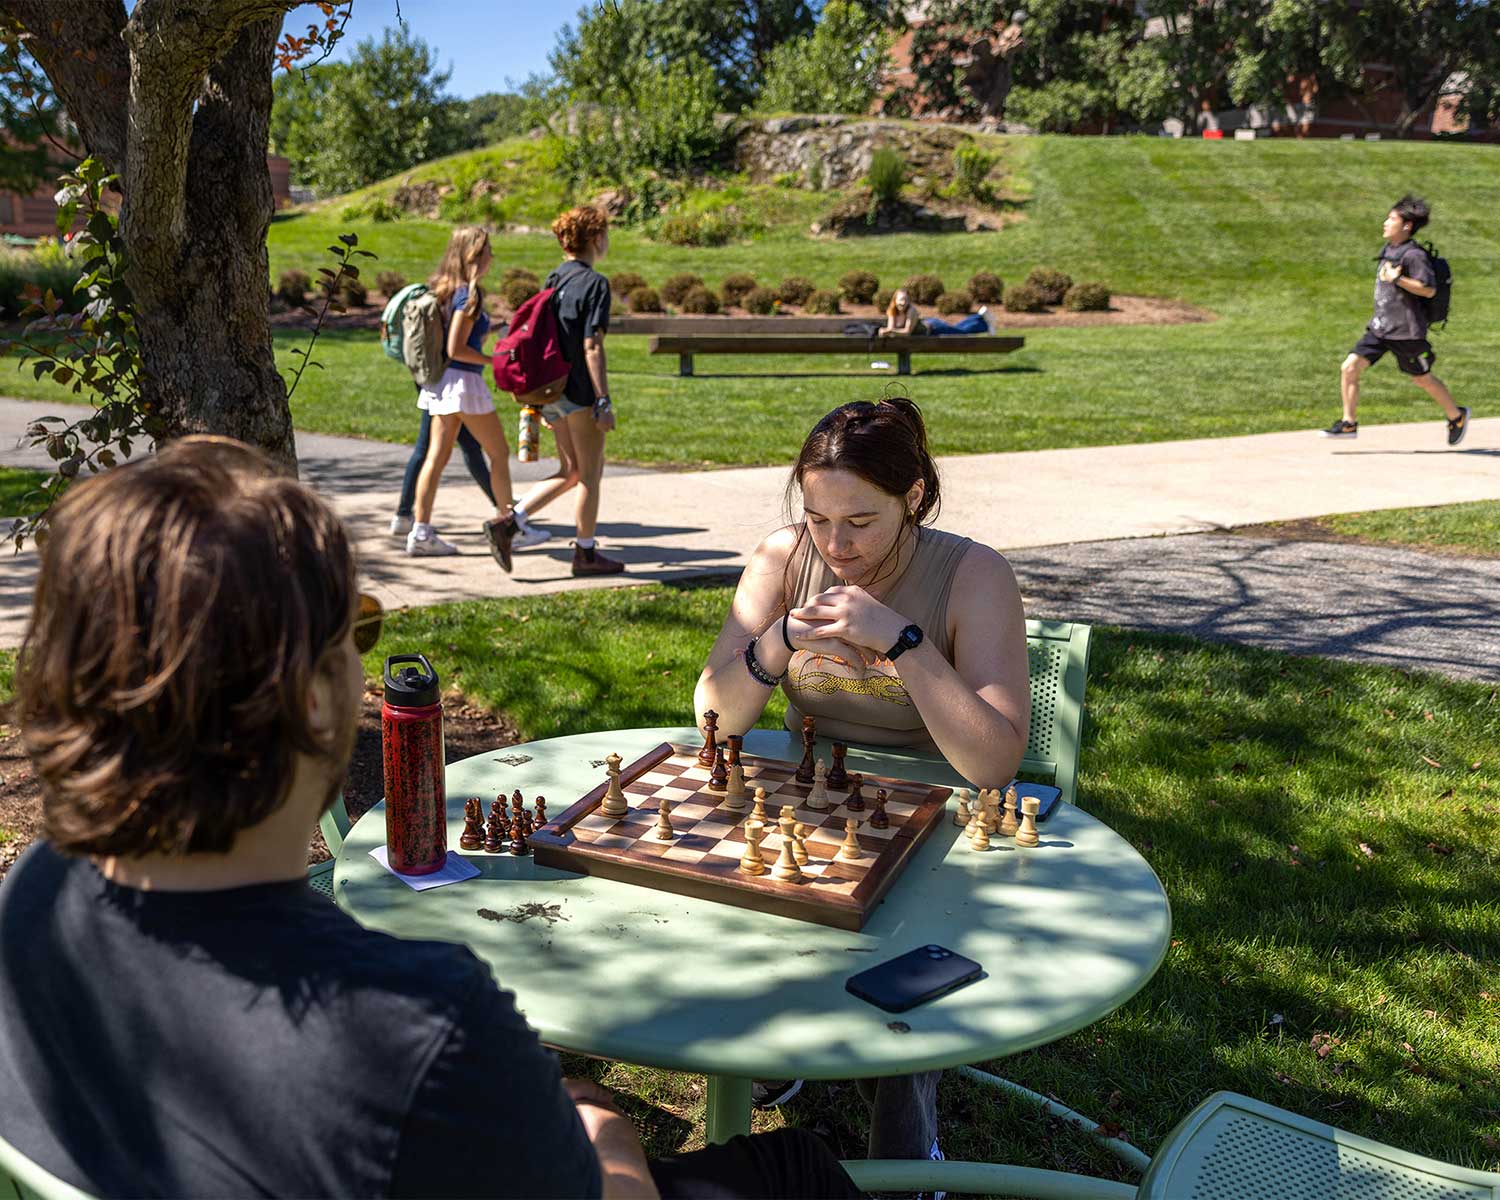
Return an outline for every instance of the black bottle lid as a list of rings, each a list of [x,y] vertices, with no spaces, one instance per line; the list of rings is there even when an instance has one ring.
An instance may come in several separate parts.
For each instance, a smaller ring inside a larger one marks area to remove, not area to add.
[[[437,674],[423,654],[387,656],[384,666],[384,700],[395,707],[414,708],[430,706],[439,703],[440,694]]]

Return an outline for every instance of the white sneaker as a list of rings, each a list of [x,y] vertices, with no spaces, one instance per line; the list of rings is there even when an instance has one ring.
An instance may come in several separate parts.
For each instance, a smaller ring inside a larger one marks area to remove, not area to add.
[[[389,533],[394,536],[404,536],[412,530],[414,521],[411,516],[398,516],[392,516]]]
[[[512,551],[524,550],[537,546],[550,540],[553,536],[548,530],[534,526],[522,526],[512,540],[511,547]]]
[[[440,537],[434,531],[428,538],[418,538],[414,530],[408,534],[406,542],[406,552],[408,556],[446,556],[459,554],[458,548]]]

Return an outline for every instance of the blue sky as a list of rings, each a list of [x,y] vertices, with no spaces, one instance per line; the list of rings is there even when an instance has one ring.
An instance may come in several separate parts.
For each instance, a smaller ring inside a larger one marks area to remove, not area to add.
[[[443,69],[452,69],[447,91],[462,99],[490,91],[505,91],[507,77],[518,84],[530,74],[547,70],[547,56],[554,46],[557,33],[565,24],[574,23],[582,0],[545,0],[541,3],[515,0],[400,0],[399,9],[409,29],[435,49]],[[379,36],[384,29],[397,23],[397,0],[355,0],[344,40],[331,57],[335,61],[345,60],[357,41]],[[285,31],[299,33],[320,14],[311,7],[291,10],[284,22]]]

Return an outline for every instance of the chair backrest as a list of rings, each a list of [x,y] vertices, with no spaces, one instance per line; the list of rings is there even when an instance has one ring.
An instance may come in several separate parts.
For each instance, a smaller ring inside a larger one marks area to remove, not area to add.
[[[1500,1200],[1500,1174],[1459,1167],[1391,1147],[1234,1092],[1219,1092],[1209,1096],[1168,1133],[1140,1184],[1141,1200],[1204,1200],[1219,1196],[1315,1197],[1326,1200]]]
[[[0,1200],[91,1200],[90,1195],[56,1177],[25,1156],[0,1137]]]
[[[337,858],[351,824],[341,791],[333,804],[320,820],[320,828],[331,854]]]
[[[1031,695],[1031,719],[1028,742],[1020,770],[1048,776],[1061,791],[1063,800],[1076,804],[1077,773],[1081,745],[1091,626],[1078,623],[1031,620],[1026,621]]]

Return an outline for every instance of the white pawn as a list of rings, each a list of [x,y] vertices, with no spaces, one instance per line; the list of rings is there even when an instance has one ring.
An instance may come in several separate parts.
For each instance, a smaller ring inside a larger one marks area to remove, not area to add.
[[[772,870],[773,878],[782,881],[794,881],[801,878],[802,873],[796,859],[791,837],[783,837],[778,860]]]
[[[733,811],[743,811],[747,804],[747,792],[742,764],[737,762],[729,769],[723,808]]]
[[[814,772],[815,776],[814,782],[805,803],[807,808],[817,811],[826,811],[830,806],[826,784],[827,767],[823,760],[819,759],[815,762]]]
[[[954,824],[961,828],[966,828],[971,815],[970,806],[971,792],[966,788],[961,788],[957,793],[958,806],[953,819]]]
[[[976,828],[979,824],[987,791],[981,788],[975,801],[970,808],[969,817],[964,828],[964,835],[971,838],[975,835]]]
[[[602,802],[600,810],[603,815],[614,817],[626,815],[629,806],[619,783],[622,759],[617,753],[611,753],[606,759],[609,782],[608,788]]]

